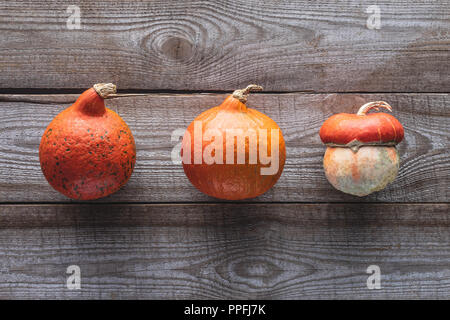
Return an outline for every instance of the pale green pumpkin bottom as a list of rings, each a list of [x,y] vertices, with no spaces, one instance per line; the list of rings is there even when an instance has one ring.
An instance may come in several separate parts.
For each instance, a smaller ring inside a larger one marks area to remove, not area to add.
[[[399,167],[399,156],[396,147],[392,146],[362,146],[355,152],[349,148],[343,147],[328,147],[325,154],[323,163],[326,176],[328,180],[334,187],[342,192],[358,196],[364,196],[383,189],[390,183],[394,181],[398,173]]]

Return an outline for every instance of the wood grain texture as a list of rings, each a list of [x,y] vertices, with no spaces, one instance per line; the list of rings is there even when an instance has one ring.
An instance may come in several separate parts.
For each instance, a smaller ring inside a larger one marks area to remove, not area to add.
[[[450,120],[450,94],[379,94],[375,95],[329,94],[255,94],[250,97],[248,104],[273,118],[280,126],[286,141],[287,159],[283,174],[275,187],[264,195],[251,201],[262,202],[328,202],[333,201],[356,202],[364,201],[407,202],[447,202],[450,195],[449,181],[450,177],[449,149]],[[181,165],[172,163],[171,154],[189,123],[202,111],[222,102],[226,95],[154,95],[107,100],[107,105],[120,114],[129,125],[135,137],[137,148],[137,161],[135,170],[128,184],[117,193],[100,201],[117,202],[206,202],[218,201],[197,191],[186,178]],[[363,103],[376,100],[387,100],[394,108],[394,114],[405,127],[405,140],[398,145],[401,158],[401,167],[397,180],[383,191],[361,198],[346,195],[334,189],[325,178],[322,166],[322,161],[325,148],[318,135],[319,129],[325,119],[337,112],[356,112]],[[2,95],[0,102],[0,202],[64,202],[69,200],[52,189],[41,173],[38,156],[38,149],[40,138],[51,119],[73,101],[76,96],[48,95],[22,96]],[[172,133],[178,129],[180,133],[171,140]]]
[[[424,299],[429,298],[450,299],[450,226],[448,216],[449,204],[217,204],[129,205],[1,205],[0,211],[0,298],[25,298],[154,299],[203,299],[312,299],[341,298],[368,299],[397,298]],[[66,268],[70,265],[79,265],[81,269],[81,291],[71,291],[66,288]],[[381,290],[367,290],[367,266],[374,264],[380,266],[382,275]]]
[[[450,4],[449,0],[433,1],[417,0],[375,1],[381,11],[381,30],[370,30],[365,26],[369,15],[365,10],[375,2],[367,0],[337,1],[333,0],[315,1],[260,1],[256,0],[234,1],[75,1],[69,0],[47,1],[9,1],[0,1],[0,88],[86,88],[97,82],[115,82],[123,89],[172,90],[232,90],[254,82],[264,86],[267,91],[368,92],[447,92],[450,85]],[[66,23],[70,15],[65,9],[75,4],[81,8],[81,29],[69,30]]]

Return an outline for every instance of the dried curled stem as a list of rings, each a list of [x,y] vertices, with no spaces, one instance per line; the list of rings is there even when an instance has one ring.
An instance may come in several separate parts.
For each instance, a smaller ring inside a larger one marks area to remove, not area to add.
[[[247,101],[248,96],[250,92],[255,92],[264,90],[263,89],[261,86],[253,84],[249,84],[245,89],[235,90],[232,95],[233,97],[237,99],[241,102],[245,104]]]
[[[99,96],[105,99],[112,94],[115,94],[116,92],[116,85],[115,85],[111,83],[97,83],[99,84],[95,84],[93,87]]]
[[[360,116],[368,114],[366,113],[373,108],[379,111],[379,107],[384,108],[392,112],[392,108],[387,102],[381,101],[375,101],[373,102],[369,102],[360,107],[359,112],[358,110],[357,115],[361,115]]]

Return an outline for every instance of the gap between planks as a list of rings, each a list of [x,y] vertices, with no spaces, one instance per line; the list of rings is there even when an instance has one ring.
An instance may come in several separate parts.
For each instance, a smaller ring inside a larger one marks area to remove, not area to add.
[[[407,91],[338,91],[320,91],[315,90],[295,91],[267,91],[263,90],[262,92],[255,92],[251,95],[260,94],[326,94],[388,94],[443,94],[441,95],[450,94],[450,91],[446,92],[424,91],[425,92]],[[63,95],[80,94],[85,90],[90,89],[70,88],[58,89],[46,88],[0,88],[0,97],[11,95]],[[133,89],[126,89],[122,90],[118,87],[118,93],[123,94],[141,94],[146,95],[171,94],[176,95],[211,94],[231,94],[233,90],[171,90],[169,89],[165,90],[161,89],[157,90]],[[113,97],[117,99],[122,97]]]

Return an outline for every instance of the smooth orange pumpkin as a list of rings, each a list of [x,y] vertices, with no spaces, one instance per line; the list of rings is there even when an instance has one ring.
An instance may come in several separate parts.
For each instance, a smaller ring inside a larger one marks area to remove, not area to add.
[[[286,156],[285,142],[280,128],[273,120],[264,114],[245,106],[250,91],[259,91],[263,89],[259,86],[250,85],[245,89],[236,91],[225,99],[221,105],[209,109],[202,113],[189,125],[183,138],[181,154],[183,159],[183,167],[186,175],[192,184],[199,190],[207,195],[221,199],[232,200],[237,200],[257,197],[270,189],[278,180],[283,170]]]
[[[366,114],[373,108],[377,109],[381,107],[392,111],[391,106],[383,101],[369,102],[362,106],[356,115],[343,113],[334,115],[325,121],[320,130],[321,141],[328,146],[325,154],[323,163],[326,176],[328,180],[336,189],[349,194],[360,196],[364,196],[383,189],[397,177],[399,166],[399,155],[395,146],[404,138],[404,130],[397,118],[385,113]]]
[[[107,196],[115,192],[128,181],[133,171],[136,158],[136,150],[134,138],[128,126],[117,113],[105,107],[104,99],[117,91],[114,84],[98,84],[82,93],[75,103],[56,116],[46,129],[42,137],[39,149],[40,162],[42,171],[47,180],[53,188],[70,198],[82,200],[91,200]]]

